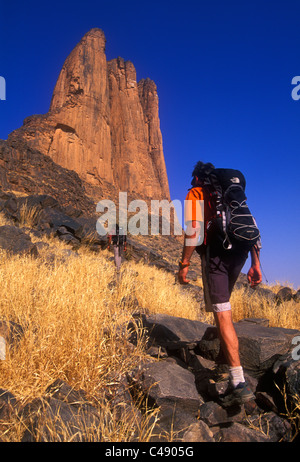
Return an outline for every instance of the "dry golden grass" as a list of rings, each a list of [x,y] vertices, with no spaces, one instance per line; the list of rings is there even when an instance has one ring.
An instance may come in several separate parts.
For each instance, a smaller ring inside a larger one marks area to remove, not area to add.
[[[111,384],[112,377],[119,377],[138,365],[145,356],[144,338],[139,326],[135,326],[139,339],[137,349],[128,342],[129,333],[127,327],[135,307],[130,300],[137,298],[140,306],[158,312],[164,311],[174,315],[185,315],[179,308],[184,305],[184,296],[180,294],[176,298],[173,280],[164,273],[146,267],[142,264],[126,263],[119,284],[115,285],[115,269],[110,255],[106,250],[97,256],[83,248],[78,254],[70,253],[66,245],[55,239],[44,239],[45,248],[40,251],[40,258],[36,259],[16,256],[9,256],[2,250],[0,257],[0,320],[13,321],[22,326],[24,333],[16,348],[7,349],[5,361],[0,362],[0,383],[2,388],[10,391],[24,404],[34,398],[43,396],[47,387],[57,378],[61,378],[75,388],[83,388],[93,400],[98,398]],[[106,440],[117,441],[125,441],[132,432],[133,421],[129,420],[122,423],[122,429],[116,424],[106,429]],[[150,410],[144,416],[140,428],[139,438],[145,442],[150,435],[148,420],[153,423],[153,415],[158,411]],[[22,426],[18,419],[6,438],[13,438],[15,442],[20,437]],[[33,241],[38,239],[31,235]]]
[[[245,288],[240,288],[242,289],[234,290],[231,298],[233,318],[234,322],[244,318],[265,318],[269,320],[269,325],[273,327],[281,327],[295,329],[300,329],[300,303],[293,300],[289,301],[284,301],[279,304],[269,301],[266,297],[256,294],[256,292]],[[280,287],[274,286],[270,286],[271,287],[267,287],[276,293]]]
[[[7,217],[6,217],[4,213],[0,213],[0,226],[11,225],[12,223],[12,221]]]
[[[285,387],[284,388],[284,389],[280,391],[283,397],[285,404],[286,413],[285,414],[286,417],[289,421],[291,425],[292,429],[293,436],[292,437],[292,442],[298,435],[299,437],[300,427],[300,396],[296,394],[294,394],[291,398],[287,393]]]
[[[123,362],[126,357],[126,368],[137,359],[133,353],[127,359],[128,345],[117,331],[126,325],[131,314],[118,310],[118,295],[109,290],[108,285],[113,278],[113,268],[105,259],[87,255],[83,258],[70,256],[65,261],[57,258],[50,264],[27,258],[6,258],[2,254],[0,270],[1,292],[0,319],[15,321],[24,327],[25,332],[17,353],[8,354],[1,368],[1,384],[18,394],[25,396],[33,393],[39,395],[48,384],[56,377],[60,377],[75,385],[92,391],[101,386],[104,377],[111,371],[122,371],[124,366]]]
[[[26,198],[26,201],[22,204],[20,208],[19,225],[21,227],[32,227],[36,226],[39,220],[40,215],[40,211],[38,207],[36,206],[29,206],[29,205]]]
[[[0,362],[0,387],[11,392],[24,403],[43,396],[47,387],[59,377],[75,388],[83,388],[94,402],[111,386],[112,377],[120,377],[139,364],[145,356],[145,339],[140,327],[136,326],[139,341],[135,349],[128,341],[129,334],[127,327],[136,308],[133,300],[137,299],[140,309],[192,319],[199,319],[199,304],[175,283],[174,276],[141,263],[127,261],[122,268],[122,277],[119,284],[115,284],[115,269],[109,251],[104,251],[96,255],[83,247],[77,254],[68,252],[68,247],[60,241],[44,239],[44,248],[40,250],[40,257],[36,259],[8,255],[2,250],[0,257],[0,320],[17,322],[23,327],[24,333],[16,348],[7,349],[6,360]],[[233,311],[236,321],[245,317],[264,317],[270,319],[270,325],[299,328],[299,305],[291,301],[278,307],[253,297],[247,298],[246,292],[241,289],[235,291],[232,297]],[[112,419],[112,425],[101,428],[106,441],[129,441],[132,429],[136,424],[134,414],[121,424]],[[157,411],[148,410],[140,424],[139,441],[147,441],[151,434]],[[14,425],[1,437],[9,441],[18,441],[24,429],[23,422],[17,419]],[[211,316],[203,313],[200,320],[212,323]],[[34,243],[38,239],[32,235]]]

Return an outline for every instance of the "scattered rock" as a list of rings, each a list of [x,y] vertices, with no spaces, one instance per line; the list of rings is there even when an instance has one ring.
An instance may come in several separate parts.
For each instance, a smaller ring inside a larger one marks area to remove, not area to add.
[[[269,327],[269,320],[264,318],[244,318],[246,319],[242,319],[240,322],[244,321],[245,322],[250,322],[252,323],[261,325],[265,327]]]
[[[233,421],[242,421],[245,416],[243,409],[240,407],[236,407],[229,412],[223,408],[217,403],[213,401],[209,401],[201,405],[200,410],[200,419],[204,421],[209,427],[221,426],[222,425],[227,424]]]
[[[172,349],[177,350],[182,347],[190,345],[193,346],[203,337],[210,325],[197,321],[161,314],[151,315],[147,316],[142,313],[141,318],[142,323],[149,335],[149,345],[158,345],[171,351]]]
[[[16,255],[17,254],[30,256],[34,257],[38,257],[38,251],[36,245],[31,242],[31,238],[19,228],[14,226],[6,225],[0,227],[0,247],[5,250],[9,253]]]
[[[135,405],[131,395],[130,388],[128,382],[126,378],[121,378],[117,383],[113,390],[109,389],[111,394],[107,397],[111,411],[115,420],[118,422],[122,422],[123,425],[126,424],[131,426],[133,431],[132,435],[134,440],[135,437],[138,438],[138,428],[141,428],[142,422],[142,413]]]
[[[58,379],[54,382],[47,388],[45,393],[55,399],[71,404],[85,403],[88,399],[84,390],[76,390],[69,385],[61,379]]]
[[[213,378],[217,364],[214,360],[206,358],[199,353],[202,338],[209,339],[204,351],[208,353],[209,341],[213,341],[212,326],[196,321],[185,320],[162,315],[150,315],[142,314],[143,323],[150,329],[149,359],[124,377],[116,377],[111,379],[111,386],[106,389],[102,399],[102,405],[96,407],[90,403],[84,390],[75,390],[62,380],[57,380],[48,387],[43,397],[34,400],[21,410],[21,417],[27,426],[22,441],[102,441],[104,427],[111,424],[111,419],[131,428],[131,441],[138,441],[144,409],[155,407],[159,410],[157,421],[149,422],[153,427],[151,442],[167,442],[169,435],[173,434],[173,441],[188,442],[265,442],[290,441],[293,436],[292,427],[279,409],[274,391],[274,381],[283,388],[284,384],[289,395],[299,395],[300,362],[293,359],[290,349],[293,330],[268,328],[263,323],[244,320],[236,325],[240,337],[244,360],[257,366],[246,373],[246,378],[255,396],[255,401],[225,409],[220,404],[219,398],[227,389],[228,381],[216,382]],[[3,419],[10,419],[18,406],[14,396],[4,389],[0,401],[0,424]],[[0,333],[9,339],[14,326],[1,322]],[[288,349],[286,353],[276,359],[274,352],[270,355],[270,344],[273,335],[273,348]],[[268,369],[264,358],[270,361]],[[150,354],[160,359],[150,359]]]
[[[255,297],[262,300],[262,302],[267,302],[271,304],[276,302],[276,294],[271,290],[263,287],[257,286],[257,287],[253,289],[248,286],[247,289],[250,296]]]
[[[40,219],[42,223],[48,223],[53,230],[59,235],[63,235],[69,233],[73,235],[78,238],[82,237],[83,226],[79,222],[60,211],[56,209],[50,207],[46,207],[41,214],[41,219]]]
[[[141,369],[134,372],[134,379],[139,382],[139,387],[146,393],[150,400],[158,406],[161,406],[166,404],[183,410],[197,416],[198,411],[201,403],[201,398],[196,389],[194,375],[187,369],[185,369],[174,363],[166,361],[158,361],[146,365]]]
[[[286,419],[274,419],[280,413],[276,388],[273,381],[281,377],[280,386],[286,385],[288,390],[298,394],[300,361],[289,362],[292,339],[300,332],[292,329],[270,328],[267,319],[245,319],[235,324],[240,343],[242,361],[246,364],[245,375],[247,382],[256,396],[256,400],[246,403],[241,407],[235,406],[225,410],[219,403],[219,398],[227,389],[228,381],[214,382],[216,361],[222,357],[215,327],[196,321],[192,321],[161,314],[157,315],[139,314],[140,318],[149,335],[149,354],[161,349],[163,354],[158,363],[144,366],[135,379],[141,388],[154,403],[161,406],[161,420],[157,429],[160,435],[170,427],[171,415],[175,416],[179,439],[184,437],[178,426],[181,421],[183,411],[190,429],[195,429],[195,408],[191,413],[185,399],[189,394],[178,378],[185,371],[194,375],[193,382],[201,400],[197,421],[204,422],[213,432],[215,441],[243,441],[264,442],[286,440],[290,437],[290,425]],[[262,414],[267,411],[272,418],[264,420],[264,429],[254,428],[254,424],[260,421]],[[170,399],[170,390],[175,393],[178,385],[184,392],[184,398],[178,393],[178,401]],[[176,376],[169,370],[171,363]],[[174,401],[176,401],[177,410],[174,415]],[[147,369],[150,374],[143,375]],[[246,416],[254,421],[247,421]],[[205,432],[208,442],[210,437]],[[186,378],[191,384],[191,378]]]
[[[15,415],[17,405],[17,401],[14,395],[8,391],[6,390],[0,389],[0,429],[5,426],[3,425],[8,422],[10,422],[9,421],[14,413]]]
[[[291,425],[288,420],[281,417],[275,412],[270,412],[259,415],[256,415],[249,418],[248,419],[249,424],[253,426],[262,432],[273,442],[283,442],[290,441],[292,436],[292,430]]]
[[[213,433],[205,423],[204,421],[200,420],[190,425],[183,435],[182,440],[182,441],[186,443],[193,442],[215,442],[214,438]]]
[[[283,301],[289,301],[293,299],[293,292],[291,288],[287,287],[283,287],[277,292],[276,297],[276,298],[279,303]]]
[[[272,366],[276,359],[289,350],[293,338],[300,333],[299,331],[292,329],[287,329],[275,327],[263,327],[265,326],[242,321],[235,324],[240,347],[240,354],[242,363],[251,375],[257,376],[261,375]]]
[[[223,442],[255,442],[259,443],[266,442],[271,442],[271,439],[261,431],[258,428],[258,430],[250,428],[237,422],[235,422],[228,427],[222,428],[215,437],[216,441]]]
[[[276,379],[276,382],[280,388],[283,388],[283,384],[286,384],[286,391],[290,397],[296,396],[300,396],[300,360],[299,353],[295,358],[292,350],[287,353],[281,357],[274,363],[273,368],[274,375]]]
[[[259,407],[263,410],[268,411],[272,411],[278,413],[278,409],[274,401],[273,397],[266,392],[262,391],[257,391],[256,396],[256,401]]]
[[[23,419],[26,419],[27,425],[27,429],[23,435],[22,442],[78,442],[101,441],[101,434],[98,428],[101,422],[101,416],[96,408],[87,405],[79,406],[74,404],[70,404],[55,398],[48,399],[42,398],[35,400],[26,406],[23,412]]]
[[[296,302],[300,302],[300,288],[294,295],[293,297],[295,301]]]
[[[147,330],[149,337],[149,346],[154,345],[166,348],[169,353],[179,350],[184,347],[188,347],[190,350],[194,349],[195,353],[213,361],[217,361],[221,355],[221,350],[216,327],[199,321],[192,321],[187,319],[179,318],[163,314],[159,314],[147,316],[142,313],[141,318],[143,326]],[[273,365],[278,358],[289,350],[292,340],[295,336],[300,335],[300,331],[293,329],[289,329],[270,327],[265,327],[266,322],[255,322],[243,320],[235,324],[236,332],[239,340],[241,360],[246,370],[254,376],[260,376]]]

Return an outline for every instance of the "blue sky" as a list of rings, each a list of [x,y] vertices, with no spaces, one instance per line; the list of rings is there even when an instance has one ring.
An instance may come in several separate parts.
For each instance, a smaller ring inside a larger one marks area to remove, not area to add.
[[[138,79],[149,77],[155,81],[159,93],[161,130],[163,135],[164,151],[172,199],[184,200],[190,184],[192,167],[199,159],[219,166],[241,169],[246,176],[248,202],[261,230],[263,245],[261,261],[268,282],[291,282],[296,289],[300,286],[299,257],[299,166],[300,102],[292,99],[292,78],[300,74],[300,0],[237,0],[135,1],[63,1],[40,2],[34,0],[9,2],[0,0],[0,75],[6,80],[6,101],[0,101],[0,138],[5,139],[10,132],[22,125],[24,118],[30,115],[47,113],[53,89],[64,60],[85,33],[93,27],[99,27],[104,31],[107,41],[106,52],[108,60],[120,56],[134,63]]]

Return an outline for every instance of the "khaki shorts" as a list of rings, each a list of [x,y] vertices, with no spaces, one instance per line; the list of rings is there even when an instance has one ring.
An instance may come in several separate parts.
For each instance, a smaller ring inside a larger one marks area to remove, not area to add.
[[[231,310],[230,297],[235,283],[248,257],[248,252],[242,251],[241,252],[226,250],[217,251],[209,246],[204,247],[198,251],[201,259],[203,287],[204,288],[205,310],[208,312],[219,312]]]

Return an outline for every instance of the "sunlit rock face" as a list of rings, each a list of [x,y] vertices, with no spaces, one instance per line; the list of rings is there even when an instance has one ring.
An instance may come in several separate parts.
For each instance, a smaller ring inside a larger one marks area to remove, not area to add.
[[[27,117],[24,122],[23,126],[10,134],[7,141],[12,142],[20,139],[29,146],[52,158],[53,161],[63,167],[77,172],[81,179],[92,185],[101,185],[103,181],[110,183],[118,190],[130,192],[139,197],[148,197],[158,199],[169,199],[170,195],[163,150],[162,137],[160,128],[158,96],[155,83],[148,78],[137,82],[134,64],[119,58],[107,61],[105,51],[106,38],[101,29],[91,29],[81,40],[66,59],[55,86],[48,114]]]

